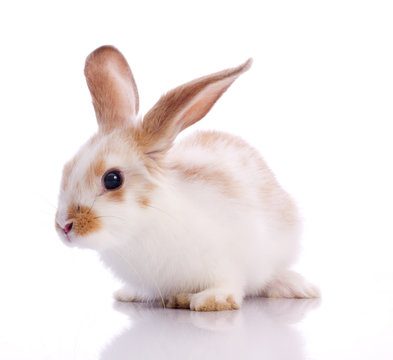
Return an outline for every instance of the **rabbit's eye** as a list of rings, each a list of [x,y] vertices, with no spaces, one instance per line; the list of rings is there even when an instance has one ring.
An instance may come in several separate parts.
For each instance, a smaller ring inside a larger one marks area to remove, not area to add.
[[[120,171],[115,170],[111,170],[104,175],[103,179],[103,183],[106,189],[109,190],[113,190],[118,188],[122,185],[123,181],[122,175],[121,175]]]

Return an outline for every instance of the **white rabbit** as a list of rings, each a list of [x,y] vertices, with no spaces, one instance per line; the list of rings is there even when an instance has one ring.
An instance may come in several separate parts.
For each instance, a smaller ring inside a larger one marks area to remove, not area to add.
[[[239,308],[245,296],[287,297],[292,298],[315,297],[319,295],[318,289],[306,281],[298,274],[289,270],[299,253],[300,218],[294,202],[280,186],[258,152],[238,137],[220,132],[199,132],[173,144],[179,132],[201,119],[240,74],[250,69],[251,59],[242,65],[194,80],[166,93],[141,120],[138,116],[138,93],[132,73],[123,55],[115,47],[103,46],[91,53],[86,60],[85,73],[99,125],[98,131],[64,168],[55,227],[67,245],[94,249],[98,251],[102,259],[126,285],[114,295],[120,301],[137,301],[161,299],[167,307],[183,307],[198,311],[226,310]]]

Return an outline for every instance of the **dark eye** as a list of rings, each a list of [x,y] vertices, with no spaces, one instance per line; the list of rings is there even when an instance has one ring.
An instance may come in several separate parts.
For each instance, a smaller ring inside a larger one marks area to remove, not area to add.
[[[123,181],[122,175],[121,175],[120,171],[114,170],[110,171],[104,175],[103,180],[104,185],[107,190],[113,190],[118,188],[122,185]]]

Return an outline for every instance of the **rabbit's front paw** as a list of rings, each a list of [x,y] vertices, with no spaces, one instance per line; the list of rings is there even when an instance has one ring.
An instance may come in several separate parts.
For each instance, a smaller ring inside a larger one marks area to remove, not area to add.
[[[189,309],[190,307],[190,301],[192,294],[185,293],[181,293],[170,297],[167,299],[166,304],[165,304],[167,308],[174,308]]]
[[[190,304],[190,309],[194,311],[213,311],[232,310],[236,310],[240,308],[242,297],[238,295],[233,292],[227,291],[220,289],[209,289],[193,295],[192,294]]]

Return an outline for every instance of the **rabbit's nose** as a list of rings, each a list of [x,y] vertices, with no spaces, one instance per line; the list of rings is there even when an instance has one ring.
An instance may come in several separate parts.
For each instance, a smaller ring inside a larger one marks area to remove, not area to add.
[[[63,230],[66,235],[71,231],[73,226],[73,222],[69,222],[71,223],[67,223],[64,227]]]

